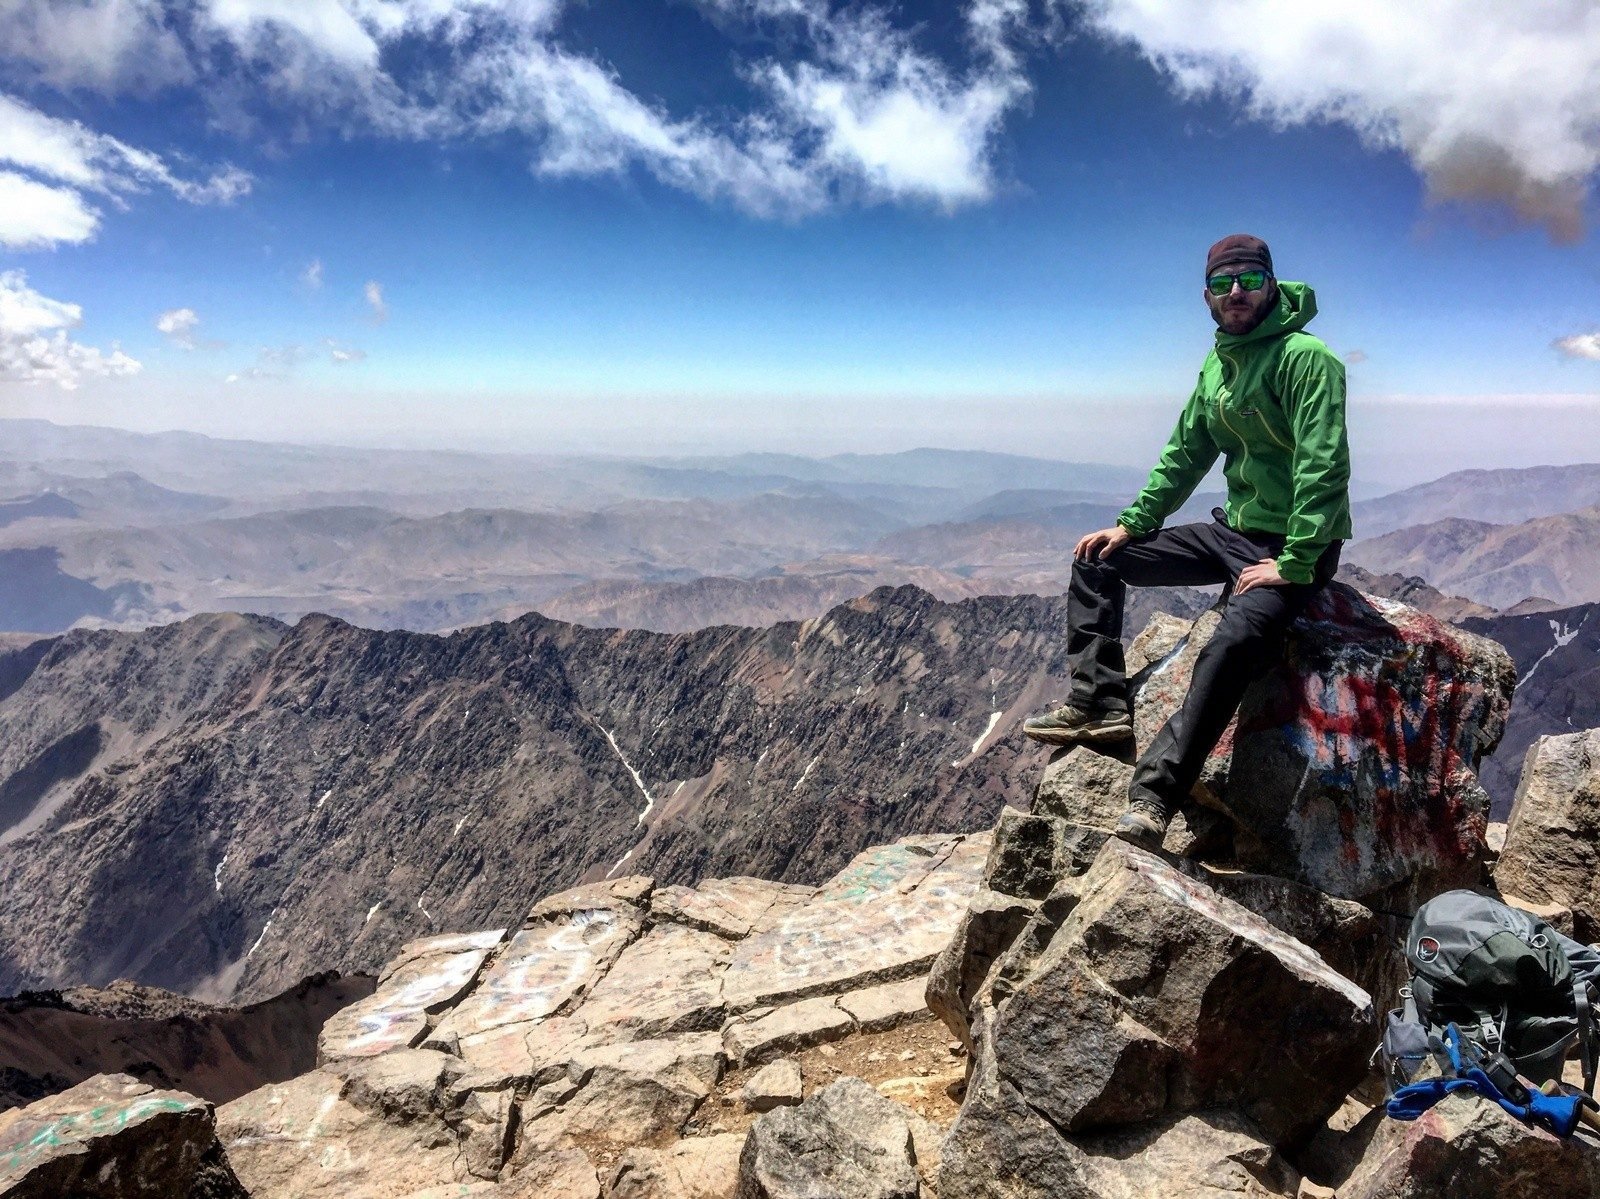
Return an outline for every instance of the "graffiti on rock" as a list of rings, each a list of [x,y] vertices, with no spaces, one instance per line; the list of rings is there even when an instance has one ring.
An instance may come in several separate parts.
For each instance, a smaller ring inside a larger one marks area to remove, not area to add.
[[[157,1095],[146,1095],[127,1102],[100,1105],[87,1110],[30,1117],[24,1114],[0,1134],[0,1178],[19,1175],[41,1159],[60,1149],[116,1133],[145,1118],[162,1113],[188,1111],[198,1107],[195,1101]]]
[[[604,960],[630,936],[635,926],[605,908],[575,911],[518,933],[473,996],[456,1011],[460,1033],[479,1032],[502,1025],[543,1019],[553,1014],[574,997]]]
[[[328,1023],[322,1038],[322,1052],[329,1058],[371,1056],[414,1045],[427,1029],[427,1013],[457,998],[474,981],[489,952],[485,948],[436,959],[426,959],[403,969],[376,993],[339,1013]]]

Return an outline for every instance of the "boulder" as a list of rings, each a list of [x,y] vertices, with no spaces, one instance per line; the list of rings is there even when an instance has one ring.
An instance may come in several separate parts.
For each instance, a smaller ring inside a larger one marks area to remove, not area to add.
[[[1594,848],[1600,841],[1600,730],[1591,729],[1570,734],[1539,738],[1528,750],[1507,827],[1503,849],[1494,868],[1494,879],[1501,892],[1520,906],[1536,904],[1571,908],[1576,938],[1586,942],[1600,940],[1600,867]]]
[[[1450,1095],[1413,1122],[1390,1120],[1376,1110],[1350,1136],[1366,1143],[1350,1175],[1337,1184],[1339,1199],[1508,1199],[1586,1199],[1600,1192],[1600,1152],[1581,1138],[1562,1139],[1516,1120],[1496,1105],[1473,1095]]]
[[[933,963],[926,985],[925,1003],[970,1052],[971,1006],[987,986],[994,967],[1030,921],[1039,903],[983,888],[973,896],[954,936]]]
[[[846,1077],[824,1089],[798,1106],[779,1108],[760,1117],[751,1128],[741,1156],[737,1199],[905,1199],[917,1199],[919,1187],[906,1111],[860,1079]]]
[[[1475,774],[1482,755],[1494,750],[1504,732],[1516,676],[1510,655],[1493,641],[1454,628],[1413,609],[1332,583],[1290,633],[1281,665],[1248,691],[1233,730],[1216,749],[1203,785],[1212,800],[1261,843],[1274,873],[1289,873],[1329,894],[1394,910],[1440,891],[1481,881],[1489,801]]]
[[[725,1133],[711,1136],[687,1138],[664,1150],[640,1148],[630,1149],[619,1158],[611,1174],[606,1199],[726,1199],[734,1193],[738,1185],[740,1155],[746,1138],[741,1134]]]
[[[124,1074],[97,1075],[64,1091],[21,1108],[0,1112],[0,1195],[12,1199],[250,1199],[232,1170],[217,1140],[212,1105],[184,1092],[156,1089]]]
[[[970,1129],[946,1139],[936,1183],[939,1199],[1242,1199],[1291,1199],[1299,1193],[1299,1175],[1249,1121],[1229,1111],[1198,1112],[1071,1139],[1007,1090],[1006,1105],[988,1108],[992,1121],[981,1138]]]
[[[1030,1107],[1069,1134],[1156,1119],[1178,1112],[1232,1107],[1249,1117],[1273,1144],[1290,1144],[1306,1136],[1335,1109],[1364,1073],[1374,1034],[1372,1002],[1366,992],[1334,971],[1307,946],[1153,854],[1112,840],[1083,880],[1056,905],[1047,899],[999,967],[992,1012],[983,1018],[985,1037],[975,1039],[975,1067],[991,1054],[996,1075]],[[958,1136],[975,1100],[970,1092],[952,1137]]]
[[[799,1104],[803,1098],[803,1080],[799,1064],[791,1058],[782,1058],[772,1062],[751,1075],[741,1090],[741,1099],[746,1109],[760,1113],[778,1107]]]
[[[1336,582],[1328,587],[1289,632],[1279,664],[1247,690],[1238,715],[1209,758],[1193,798],[1226,815],[1241,834],[1238,843],[1252,867],[1293,877],[1329,894],[1393,911],[1413,905],[1418,897],[1481,881],[1489,800],[1474,774],[1481,756],[1499,744],[1516,679],[1511,659],[1502,647],[1395,602],[1369,597]],[[1059,757],[1041,787],[1036,810],[1100,827],[1122,806],[1133,751],[1116,758],[1079,749]],[[1170,652],[1134,676],[1136,746],[1146,746],[1187,694],[1195,659],[1218,625],[1218,608],[1201,616]]]
[[[1393,1007],[1393,998],[1410,976],[1403,949],[1409,918],[1375,911],[1355,901],[1330,896],[1304,884],[1276,876],[1207,866],[1185,861],[1184,871],[1309,947],[1333,969],[1358,985],[1378,1002]]]

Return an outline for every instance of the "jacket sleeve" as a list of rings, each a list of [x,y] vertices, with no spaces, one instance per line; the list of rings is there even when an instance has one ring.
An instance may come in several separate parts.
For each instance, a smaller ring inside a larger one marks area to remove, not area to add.
[[[1283,397],[1294,436],[1292,463],[1292,495],[1284,548],[1276,560],[1279,573],[1291,583],[1311,583],[1316,562],[1335,537],[1335,526],[1348,501],[1350,466],[1346,426],[1346,383],[1344,365],[1329,350],[1321,348],[1285,354],[1281,367]]]
[[[1201,386],[1197,385],[1180,416],[1176,426],[1145,487],[1131,505],[1118,516],[1118,524],[1135,536],[1144,536],[1160,528],[1165,518],[1185,502],[1213,465],[1220,452],[1205,421]]]

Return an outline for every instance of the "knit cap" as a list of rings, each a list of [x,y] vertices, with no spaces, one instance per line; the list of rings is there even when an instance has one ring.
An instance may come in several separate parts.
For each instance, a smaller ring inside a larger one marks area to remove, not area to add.
[[[1209,250],[1206,263],[1206,277],[1216,274],[1225,266],[1235,271],[1257,268],[1273,274],[1273,265],[1269,248],[1263,240],[1248,234],[1232,234],[1218,241]]]

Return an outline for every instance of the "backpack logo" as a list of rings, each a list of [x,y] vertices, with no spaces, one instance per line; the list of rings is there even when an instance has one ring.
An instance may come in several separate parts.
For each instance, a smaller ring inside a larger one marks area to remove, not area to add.
[[[1417,943],[1416,954],[1419,961],[1429,963],[1435,960],[1438,955],[1440,947],[1439,942],[1433,937],[1421,937]]]

